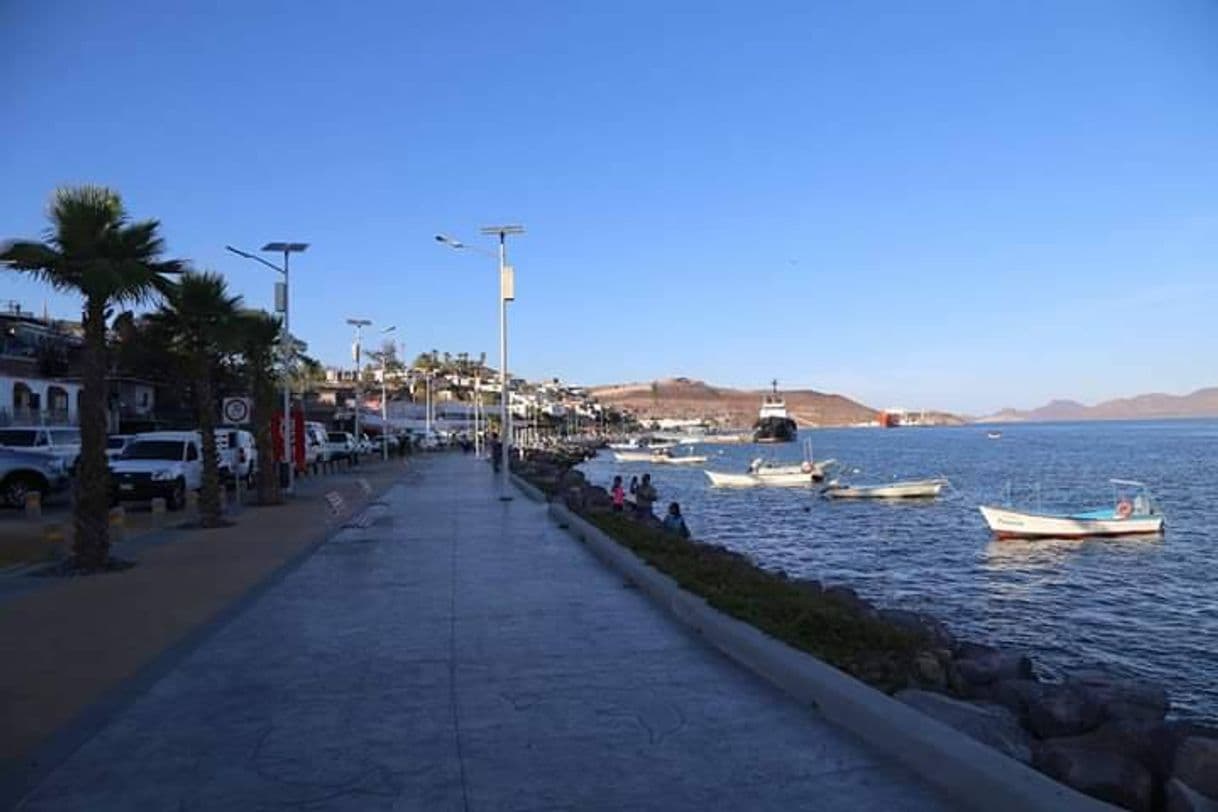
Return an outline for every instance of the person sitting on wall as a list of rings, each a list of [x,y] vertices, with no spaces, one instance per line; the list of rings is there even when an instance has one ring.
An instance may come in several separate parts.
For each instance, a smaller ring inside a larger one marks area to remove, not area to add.
[[[679,504],[676,502],[671,502],[668,508],[668,512],[663,521],[663,526],[665,531],[676,534],[682,538],[686,539],[690,538],[690,533],[681,513]]]

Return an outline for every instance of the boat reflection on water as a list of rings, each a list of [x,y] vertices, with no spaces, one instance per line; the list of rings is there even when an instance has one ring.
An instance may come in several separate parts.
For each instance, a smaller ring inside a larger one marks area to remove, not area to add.
[[[983,568],[989,570],[1030,570],[1060,567],[1064,559],[1072,557],[1085,557],[1102,553],[1106,555],[1153,555],[1162,548],[1163,535],[1138,535],[1121,537],[1013,539],[993,539],[986,544],[981,563]]]

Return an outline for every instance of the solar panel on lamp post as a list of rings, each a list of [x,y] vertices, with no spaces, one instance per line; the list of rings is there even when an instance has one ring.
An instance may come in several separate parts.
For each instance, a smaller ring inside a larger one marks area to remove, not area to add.
[[[448,235],[437,234],[435,240],[457,250],[469,250],[497,257],[500,283],[499,307],[500,337],[500,396],[501,438],[500,461],[500,500],[507,501],[512,499],[510,484],[510,450],[512,438],[512,428],[508,371],[507,317],[506,304],[514,299],[514,269],[506,263],[506,236],[526,233],[521,225],[495,225],[481,228],[480,233],[499,237],[497,254],[468,245]]]
[[[294,490],[294,475],[293,434],[290,408],[291,402],[291,385],[288,371],[292,350],[289,313],[290,255],[294,253],[302,253],[309,248],[309,243],[281,241],[267,243],[259,250],[283,254],[283,267],[278,266],[254,254],[226,245],[226,250],[244,258],[258,262],[282,274],[284,278],[281,289],[276,290],[275,309],[283,314],[283,327],[281,335],[281,353],[284,365],[283,408],[283,429],[281,433],[287,474],[286,479],[286,493],[291,494]]]

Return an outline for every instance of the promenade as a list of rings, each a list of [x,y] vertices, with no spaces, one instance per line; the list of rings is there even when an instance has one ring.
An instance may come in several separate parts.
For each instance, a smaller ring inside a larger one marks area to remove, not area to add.
[[[524,498],[499,503],[488,467],[460,454],[425,458],[365,512],[363,526],[344,529],[176,663],[42,780],[18,806],[23,810],[239,809],[378,810],[706,809],[927,810],[949,807],[921,781],[734,664],[669,619],[550,522],[543,507]]]

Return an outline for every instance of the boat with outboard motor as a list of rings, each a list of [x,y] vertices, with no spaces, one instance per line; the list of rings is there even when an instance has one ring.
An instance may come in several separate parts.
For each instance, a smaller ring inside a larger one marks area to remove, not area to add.
[[[1109,481],[1114,487],[1114,506],[1069,513],[1054,513],[1017,510],[1009,507],[983,506],[978,507],[991,531],[998,539],[1059,539],[1162,534],[1165,524],[1164,518],[1145,484],[1134,480],[1113,479]]]
[[[942,489],[950,483],[944,478],[934,478],[930,479],[903,481],[872,485],[851,485],[834,482],[827,485],[821,492],[824,497],[832,499],[932,499],[940,495]]]

